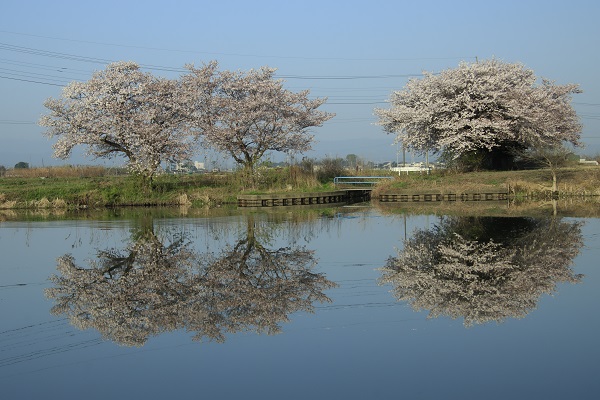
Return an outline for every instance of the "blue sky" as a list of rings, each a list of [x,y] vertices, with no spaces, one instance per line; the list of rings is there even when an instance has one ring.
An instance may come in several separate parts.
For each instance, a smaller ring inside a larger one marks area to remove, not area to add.
[[[311,95],[330,99],[323,109],[338,114],[335,118],[313,131],[317,142],[307,156],[319,158],[326,155],[343,157],[351,153],[376,161],[394,160],[396,155],[393,139],[374,124],[373,108],[384,107],[391,91],[402,89],[408,79],[425,71],[437,71],[455,67],[461,62],[495,57],[506,62],[521,62],[537,74],[560,83],[579,83],[584,92],[573,99],[584,126],[582,138],[587,147],[581,153],[592,155],[600,152],[600,83],[597,72],[600,61],[600,2],[595,0],[547,1],[401,1],[306,0],[300,1],[153,1],[80,1],[3,0],[0,9],[0,165],[11,166],[21,160],[33,165],[102,164],[75,154],[71,161],[53,160],[50,141],[42,135],[43,129],[37,125],[46,97],[60,97],[62,86],[73,80],[87,81],[95,70],[102,70],[108,62],[122,60],[136,61],[158,75],[176,77],[184,64],[217,60],[223,69],[246,70],[267,65],[275,68],[290,90],[310,89]]]

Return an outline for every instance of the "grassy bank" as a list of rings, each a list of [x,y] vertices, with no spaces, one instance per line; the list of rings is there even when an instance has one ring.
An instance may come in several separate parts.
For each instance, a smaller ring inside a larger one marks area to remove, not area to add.
[[[331,183],[321,183],[314,177],[288,168],[259,171],[258,187],[250,188],[236,173],[221,173],[182,175],[162,175],[155,178],[151,185],[145,185],[135,177],[124,175],[113,175],[97,166],[89,169],[57,168],[30,169],[0,177],[0,209],[32,209],[55,208],[77,209],[132,206],[169,206],[173,205],[200,206],[235,203],[239,194],[257,194],[289,192],[315,192],[336,190]],[[435,172],[431,174],[419,174],[401,175],[376,187],[375,194],[387,192],[404,193],[452,193],[506,191],[519,198],[543,198],[550,193],[551,176],[548,170],[531,170],[527,171],[482,172],[464,173]],[[559,171],[558,185],[561,196],[600,196],[600,167],[575,167]],[[384,175],[385,171],[363,171],[363,175]]]
[[[258,171],[257,186],[249,187],[239,173],[213,173],[182,175],[164,174],[155,177],[151,183],[144,183],[137,177],[124,174],[116,175],[109,170],[96,167],[61,167],[47,168],[14,170],[0,178],[0,209],[25,209],[58,208],[78,209],[135,206],[172,206],[176,205],[201,206],[224,204],[236,204],[238,194],[258,194],[287,191],[315,191],[332,190],[332,184],[321,184],[313,177],[287,169]]]
[[[105,177],[39,178],[0,178],[0,208],[92,208],[130,206],[186,205],[219,203],[231,201],[235,201],[236,194],[231,192],[226,184],[220,183],[218,178],[210,177],[179,177],[175,176],[161,177],[155,180],[151,186],[145,185],[136,178],[127,176],[103,176]]]
[[[507,192],[512,196],[519,198],[543,199],[551,196],[552,177],[549,170],[539,169],[537,170],[507,171],[489,171],[462,173],[439,172],[430,174],[421,174],[401,175],[392,181],[383,183],[375,189],[374,195],[381,193],[464,193]],[[578,166],[560,170],[557,175],[559,197],[586,196],[600,196],[600,167],[591,167]]]

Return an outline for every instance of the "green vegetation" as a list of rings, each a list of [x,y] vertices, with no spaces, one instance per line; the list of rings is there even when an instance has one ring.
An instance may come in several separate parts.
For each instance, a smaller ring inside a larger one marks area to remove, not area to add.
[[[13,167],[16,169],[25,169],[29,168],[29,164],[25,162],[19,162]]]
[[[256,173],[256,189],[246,185],[241,173],[213,173],[182,175],[165,174],[157,176],[150,187],[145,185],[134,176],[115,174],[115,170],[110,170],[99,167],[67,167],[12,169],[0,178],[0,209],[41,209],[46,208],[83,209],[130,206],[158,206],[181,205],[196,207],[236,203],[238,194],[298,193],[331,191],[336,190],[331,179],[323,183],[318,172],[301,165],[281,168],[257,168]],[[394,175],[395,179],[377,184],[374,195],[381,193],[439,193],[508,192],[516,198],[545,198],[551,193],[552,177],[548,169],[521,171],[493,171],[462,173],[454,173],[439,171],[427,174]],[[600,196],[600,168],[579,166],[560,169],[558,173],[558,191],[561,196]],[[371,171],[366,170],[359,173],[364,176],[385,174],[390,172],[381,170]],[[346,171],[346,175],[357,175],[357,171]]]
[[[236,203],[238,194],[257,194],[298,191],[333,191],[332,183],[321,184],[314,175],[296,167],[276,168],[257,168],[255,178],[257,188],[248,187],[241,172],[225,173],[218,172],[212,173],[181,175],[168,174],[158,175],[150,185],[135,176],[120,174],[114,175],[114,171],[98,167],[49,167],[44,168],[14,169],[0,178],[0,209],[39,208],[67,208],[71,209],[134,206],[158,206],[175,205],[200,206]]]

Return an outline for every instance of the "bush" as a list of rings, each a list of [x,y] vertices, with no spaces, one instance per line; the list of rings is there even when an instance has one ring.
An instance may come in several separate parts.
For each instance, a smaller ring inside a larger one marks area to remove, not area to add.
[[[332,180],[335,176],[342,176],[346,174],[346,171],[344,167],[344,160],[340,158],[333,158],[325,157],[321,162],[320,166],[317,171],[317,178],[321,183],[325,183]]]

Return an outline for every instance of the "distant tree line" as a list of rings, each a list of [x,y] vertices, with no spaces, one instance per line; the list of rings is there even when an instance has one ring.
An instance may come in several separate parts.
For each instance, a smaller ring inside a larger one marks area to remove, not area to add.
[[[13,167],[16,169],[25,169],[29,168],[29,164],[25,162],[19,162]],[[5,176],[6,174],[7,169],[4,165],[0,165],[0,177]]]

